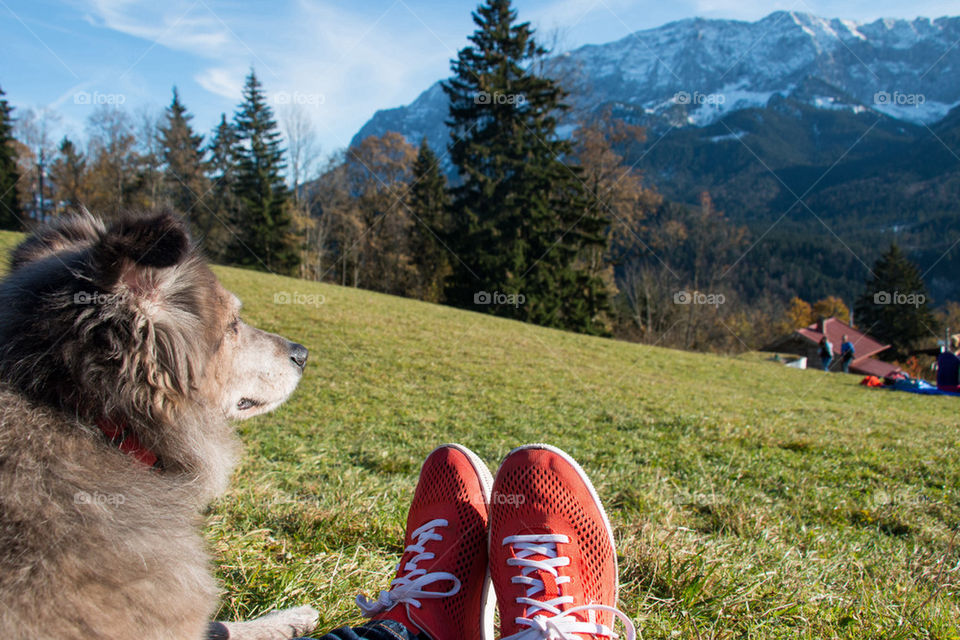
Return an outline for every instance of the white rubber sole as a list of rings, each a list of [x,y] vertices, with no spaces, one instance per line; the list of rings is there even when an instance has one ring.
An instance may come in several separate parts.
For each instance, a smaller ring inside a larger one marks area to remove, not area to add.
[[[437,447],[434,451],[444,448],[453,448],[465,455],[470,462],[480,480],[481,487],[485,503],[489,507],[491,500],[493,481],[493,477],[488,467],[473,451],[462,445],[454,443],[449,443]],[[494,617],[496,605],[496,601],[488,563],[482,590],[483,595],[482,606],[481,632],[483,640],[494,640]]]
[[[516,452],[534,449],[547,450],[557,455],[566,461],[577,473],[586,486],[593,501],[600,514],[608,535],[613,556],[615,581],[614,592],[618,597],[611,606],[616,607],[618,598],[619,586],[619,568],[617,558],[617,548],[611,524],[594,486],[581,466],[574,458],[564,451],[554,446],[543,443],[532,443],[515,448],[506,456],[505,460]]]

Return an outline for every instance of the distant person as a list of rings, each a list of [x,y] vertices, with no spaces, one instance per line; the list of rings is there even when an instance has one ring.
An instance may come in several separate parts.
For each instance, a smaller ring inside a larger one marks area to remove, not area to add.
[[[845,333],[842,337],[841,356],[842,369],[844,373],[849,373],[849,367],[855,356],[855,346],[849,341],[848,337]]]
[[[819,354],[821,361],[823,370],[828,372],[833,358],[833,347],[825,335],[823,336],[819,344]]]
[[[958,351],[960,351],[960,334],[954,334],[950,340],[950,349],[940,354],[938,358],[937,367],[937,386],[939,390],[950,392],[960,392],[960,357],[958,357]]]

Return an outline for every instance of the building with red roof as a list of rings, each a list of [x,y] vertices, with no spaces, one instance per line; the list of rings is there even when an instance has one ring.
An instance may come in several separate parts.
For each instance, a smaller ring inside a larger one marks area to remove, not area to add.
[[[842,371],[842,364],[839,358],[843,335],[847,335],[849,340],[854,346],[855,356],[850,365],[850,371],[857,374],[887,377],[899,371],[899,367],[873,357],[890,347],[879,342],[868,335],[834,317],[829,317],[803,328],[801,328],[763,348],[764,351],[794,354],[806,358],[813,367],[820,363],[819,344],[824,334],[832,345],[834,353],[831,370]]]

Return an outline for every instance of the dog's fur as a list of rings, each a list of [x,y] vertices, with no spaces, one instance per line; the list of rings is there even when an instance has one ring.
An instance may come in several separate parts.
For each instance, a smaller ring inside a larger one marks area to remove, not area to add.
[[[127,216],[108,226],[86,214],[33,233],[11,255],[11,271],[0,285],[0,637],[25,639],[160,638],[197,639],[205,637],[218,595],[199,531],[201,509],[224,490],[239,449],[229,421],[263,413],[281,404],[296,388],[307,355],[303,347],[239,321],[239,300],[220,285],[174,215],[162,214],[143,217]],[[235,638],[284,638],[311,632],[317,613],[305,606],[253,621],[216,627]],[[122,426],[159,459],[162,467],[152,470],[112,444],[97,425],[104,418]]]

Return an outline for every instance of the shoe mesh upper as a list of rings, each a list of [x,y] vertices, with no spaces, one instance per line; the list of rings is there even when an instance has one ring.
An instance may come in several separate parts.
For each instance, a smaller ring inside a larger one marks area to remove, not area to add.
[[[442,448],[432,454],[424,464],[408,517],[406,546],[410,544],[410,534],[418,527],[434,518],[447,518],[449,526],[436,529],[444,540],[431,542],[426,550],[437,555],[434,559],[420,562],[418,567],[430,571],[447,571],[458,577],[462,585],[458,593],[448,597],[423,600],[421,608],[408,607],[413,621],[431,627],[425,630],[436,640],[447,638],[479,638],[479,624],[487,562],[487,519],[486,506],[479,479],[468,459],[462,452],[449,448]],[[436,584],[436,591],[443,591],[450,587],[449,581]],[[471,633],[461,634],[461,630],[477,630],[476,636]],[[406,554],[401,563],[408,560]]]
[[[615,555],[602,511],[576,470],[556,454],[548,450],[533,449],[517,451],[506,460],[497,475],[494,485],[490,517],[491,537],[490,561],[492,579],[497,592],[503,634],[508,635],[523,628],[514,625],[515,617],[526,617],[526,607],[515,602],[515,598],[524,595],[525,585],[510,584],[511,577],[519,574],[518,569],[505,564],[512,551],[501,546],[506,536],[535,533],[558,533],[570,535],[570,544],[557,544],[558,554],[572,558],[571,566],[559,568],[560,575],[572,577],[570,584],[558,586],[561,595],[575,595],[576,602],[560,607],[567,610],[581,604],[596,604],[615,605],[617,584]],[[597,615],[597,622],[612,624],[612,615],[601,613]],[[534,598],[546,597],[542,593]]]

